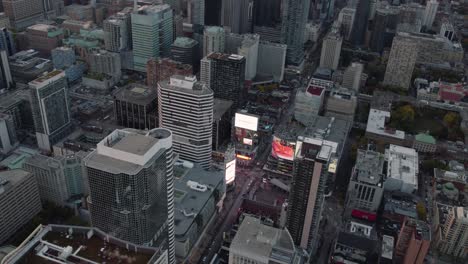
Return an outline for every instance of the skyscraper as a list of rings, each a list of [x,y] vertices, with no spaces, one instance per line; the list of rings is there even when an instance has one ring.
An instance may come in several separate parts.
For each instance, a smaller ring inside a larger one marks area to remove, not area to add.
[[[439,3],[437,0],[430,0],[426,2],[426,7],[424,13],[423,19],[423,23],[422,23],[426,28],[427,29],[431,29],[434,22],[438,7]]]
[[[189,21],[194,25],[204,25],[205,23],[205,0],[188,0],[187,3],[187,9]]]
[[[106,19],[103,24],[104,36],[104,41],[106,50],[113,52],[118,52],[124,50],[131,49],[132,45],[131,16],[132,8],[128,7],[112,16]]]
[[[150,5],[139,7],[138,10],[133,12],[131,17],[132,25],[132,34],[134,63],[134,69],[142,72],[146,71],[146,63],[150,57],[158,58],[170,55],[170,48],[173,41],[173,17],[172,10],[169,5],[165,4],[160,5]]]
[[[250,32],[251,28],[253,4],[253,0],[222,0],[221,25],[228,28],[230,32],[235,33],[241,34]]]
[[[370,41],[369,45],[372,50],[378,52],[382,52],[388,41],[395,34],[397,17],[399,13],[399,8],[392,6],[387,5],[376,9],[374,19],[374,23]]]
[[[338,16],[338,23],[339,21],[341,27],[341,31],[345,40],[346,40],[350,39],[352,31],[353,31],[353,26],[355,17],[356,9],[346,7],[341,10]]]
[[[173,60],[179,62],[183,64],[187,64],[191,65],[193,69],[193,73],[197,73],[199,68],[200,59],[199,52],[199,43],[195,40],[190,38],[184,37],[178,37],[171,46],[171,56]]]
[[[284,0],[282,8],[282,19],[281,42],[282,43],[287,45],[287,53],[286,60],[288,64],[300,65],[302,62],[304,57],[304,53],[303,48],[305,27],[307,22],[310,4],[310,0]]]
[[[64,138],[70,131],[71,127],[71,120],[70,107],[68,95],[67,81],[64,72],[60,70],[55,70],[28,83],[29,84],[31,95],[31,105],[33,116],[37,142],[39,148],[46,151],[50,151],[53,144]]]
[[[353,26],[353,30],[351,36],[351,41],[354,46],[360,46],[364,44],[368,23],[370,4],[369,0],[358,0],[358,2],[356,8],[356,12],[354,18]]]
[[[417,59],[418,53],[418,43],[411,39],[400,34],[394,37],[384,78],[384,85],[388,85],[395,86],[403,88],[408,89],[411,83],[411,79],[415,64]]]
[[[173,169],[172,134],[170,130],[158,128],[148,131],[130,129],[116,130],[100,142],[94,151],[89,154],[84,160],[85,175],[87,176],[90,195],[88,201],[90,205],[91,221],[93,226],[120,239],[137,244],[158,247],[163,251],[168,250],[168,263],[175,264],[174,209],[174,186]]]
[[[0,50],[6,50],[8,56],[11,56],[16,53],[16,49],[12,32],[6,28],[2,28],[1,30],[0,28]]]
[[[210,27],[206,27],[205,26],[203,40],[204,38],[203,45],[203,56],[206,56],[212,52],[224,52],[225,46],[225,32],[223,28],[221,27],[216,26],[212,26]]]
[[[6,50],[0,50],[0,88],[10,88],[13,83],[13,80],[10,68],[10,64],[8,59],[8,55]]]
[[[222,5],[222,1],[218,0],[205,0],[205,25],[220,25],[221,11]]]
[[[256,77],[257,71],[258,57],[260,36],[257,34],[238,34],[230,33],[226,35],[225,42],[225,53],[237,54],[245,57],[246,61],[246,65],[245,80],[251,80]]]
[[[359,63],[352,63],[351,65],[347,67],[343,75],[342,84],[343,87],[353,90],[357,92],[358,92],[360,87],[361,81],[361,77],[363,70],[363,64]]]
[[[19,29],[23,29],[36,23],[40,19],[44,17],[44,5],[43,0],[2,0],[3,5],[5,13],[10,20],[10,23],[13,28]]]
[[[163,81],[158,84],[159,116],[159,126],[163,128],[170,129],[173,133],[173,141],[174,151],[179,154],[182,159],[197,163],[206,168],[211,167],[212,138],[213,116],[213,108],[214,102],[213,91],[201,83],[197,81],[195,76],[180,76],[176,75],[171,77],[169,81]]]
[[[229,100],[233,102],[233,109],[236,109],[243,104],[244,96],[244,88],[245,74],[246,60],[243,56],[232,54],[232,55],[220,53],[212,53],[205,57],[201,62],[201,71],[200,69],[201,82],[203,83],[213,90],[215,98]]]
[[[320,67],[335,70],[338,68],[339,60],[340,60],[341,48],[343,40],[338,30],[334,29],[329,33],[323,41],[320,60]]]

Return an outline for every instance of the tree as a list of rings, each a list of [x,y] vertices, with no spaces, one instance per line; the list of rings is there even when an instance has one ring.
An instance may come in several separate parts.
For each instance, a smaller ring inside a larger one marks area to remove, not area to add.
[[[416,210],[418,215],[418,218],[423,221],[426,221],[427,216],[427,212],[425,207],[423,203],[422,202],[418,202],[416,206]]]
[[[412,131],[414,118],[415,118],[415,111],[411,105],[407,104],[399,107],[394,111],[392,113],[391,117],[392,119],[391,124],[394,128],[401,129],[407,131]]]
[[[201,229],[203,226],[203,216],[201,214],[197,214],[197,216],[195,218],[195,222],[197,225],[198,230],[202,230]]]
[[[454,128],[458,126],[460,122],[459,118],[460,118],[458,114],[454,112],[449,112],[444,116],[443,121],[446,126],[450,128]]]

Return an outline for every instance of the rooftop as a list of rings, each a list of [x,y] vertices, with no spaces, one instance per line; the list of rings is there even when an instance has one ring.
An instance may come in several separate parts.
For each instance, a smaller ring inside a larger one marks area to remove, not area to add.
[[[390,129],[386,127],[386,123],[390,118],[390,112],[374,109],[370,109],[366,130],[367,133],[371,133],[403,140],[405,139],[405,132],[398,130]]]
[[[34,80],[29,83],[31,87],[38,88],[39,88],[45,85],[50,82],[57,80],[63,77],[65,77],[65,73],[61,70],[54,70],[50,72],[49,72],[38,78]]]
[[[37,149],[32,149],[21,146],[20,147],[16,149],[8,156],[0,162],[0,165],[9,168],[10,170],[23,168],[23,164],[25,163],[26,159],[38,153]]]
[[[118,100],[134,103],[134,104],[145,105],[152,103],[157,97],[157,91],[147,86],[140,84],[131,84],[121,88],[116,92],[114,93],[114,97]]]
[[[434,192],[434,196],[437,203],[446,205],[455,206],[468,206],[468,192],[466,191],[468,187],[468,176],[465,170],[454,171],[447,171],[439,169],[434,169],[435,188]]]
[[[308,93],[315,96],[322,96],[324,92],[325,89],[322,87],[321,87],[314,85],[309,85],[309,87],[307,89],[307,93]]]
[[[190,76],[172,75],[169,80],[164,80],[159,83],[159,87],[163,88],[184,93],[189,93],[195,95],[213,95],[213,91],[205,85],[197,80],[195,76]]]
[[[216,98],[214,99],[213,114],[213,120],[220,120],[225,113],[230,109],[233,103],[232,101],[221,99]]]
[[[185,37],[177,37],[172,45],[177,47],[188,48],[193,47],[199,43],[195,40],[191,38]]]
[[[239,61],[245,60],[244,56],[239,55],[235,54],[216,53],[215,53],[212,53],[207,56],[208,59],[214,59],[228,61]]]
[[[167,4],[159,4],[157,5],[143,5],[138,7],[138,9],[134,14],[148,15],[161,12],[162,11],[171,10],[171,7]]]
[[[387,178],[391,178],[400,180],[407,184],[413,185],[417,190],[418,184],[419,162],[418,155],[415,149],[403,147],[395,145],[390,145],[388,149],[386,149],[385,153],[388,164],[387,171]]]
[[[357,159],[356,164],[354,168],[354,173],[352,177],[354,181],[355,180],[369,184],[373,185],[377,185],[377,183],[380,187],[384,177],[384,170],[385,156],[379,152],[360,150],[359,148],[357,155]]]
[[[382,240],[382,245],[381,256],[384,258],[388,259],[392,259],[393,258],[394,244],[394,238],[391,236],[383,235]]]
[[[217,26],[207,26],[209,27],[205,27],[205,32],[212,33],[212,34],[224,32],[224,28]]]
[[[436,141],[434,137],[433,137],[429,134],[424,133],[420,133],[415,136],[415,140],[421,142],[428,144],[432,144],[432,145],[436,144]]]
[[[4,191],[4,190],[19,183],[20,182],[26,177],[31,174],[30,173],[24,170],[20,169],[14,169],[12,170],[4,171],[0,171],[0,196]]]

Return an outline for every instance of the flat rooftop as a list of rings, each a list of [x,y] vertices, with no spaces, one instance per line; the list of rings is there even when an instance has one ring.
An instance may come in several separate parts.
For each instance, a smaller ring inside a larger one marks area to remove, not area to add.
[[[355,180],[369,184],[374,185],[378,185],[376,184],[382,183],[384,176],[384,169],[385,157],[382,153],[372,151],[358,150],[356,164],[354,169],[354,173],[352,177],[354,181]]]
[[[199,43],[195,40],[187,37],[177,37],[172,45],[177,47],[188,48],[193,47]]]
[[[115,98],[122,101],[129,102],[136,104],[145,105],[149,104],[154,101],[157,97],[157,91],[147,86],[140,84],[131,84],[121,88],[116,92],[114,94]]]
[[[0,186],[2,186],[6,189],[17,184],[30,174],[30,173],[24,170],[20,169],[13,169],[15,170],[1,171],[0,172]],[[2,189],[1,191],[0,189],[0,196],[3,192]]]
[[[45,82],[51,80],[49,81],[53,81],[50,79],[58,79],[65,76],[65,73],[61,70],[54,70],[28,83],[34,87],[39,86],[37,87],[42,87],[44,83]]]
[[[216,98],[214,99],[213,114],[213,120],[220,120],[225,113],[230,109],[233,103],[232,101],[228,100],[220,99]]]
[[[157,139],[150,137],[145,136],[136,134],[131,134],[124,137],[122,138],[114,144],[113,143],[112,148],[139,155],[143,155],[155,145],[157,141]]]
[[[322,87],[321,87],[314,85],[309,85],[309,86],[306,91],[310,94],[316,96],[321,96],[323,93],[325,89]]]
[[[245,59],[245,57],[240,55],[234,54],[216,53],[212,53],[207,56],[208,59],[213,59],[229,61],[240,61],[244,59]]]
[[[370,109],[366,130],[367,133],[371,133],[383,136],[390,137],[402,140],[406,139],[405,138],[405,132],[400,130],[390,129],[386,127],[386,123],[390,118],[390,112],[376,109]]]
[[[395,145],[390,145],[388,149],[386,149],[386,158],[388,163],[387,172],[387,178],[399,179],[405,183],[413,185],[417,188],[418,184],[419,162],[418,154],[415,149],[403,147]]]

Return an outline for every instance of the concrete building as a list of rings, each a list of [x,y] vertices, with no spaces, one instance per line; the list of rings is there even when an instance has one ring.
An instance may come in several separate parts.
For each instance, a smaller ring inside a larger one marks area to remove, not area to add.
[[[390,145],[388,149],[385,150],[385,158],[388,164],[387,166],[386,179],[384,185],[385,191],[398,191],[408,193],[412,193],[418,190],[419,161],[418,154],[415,149],[403,147],[395,145]]]
[[[354,232],[350,228],[339,232],[338,236],[332,245],[331,264],[348,263],[377,263],[378,255],[376,252],[378,252],[377,246],[379,243],[376,236],[370,236],[375,232],[372,226],[358,224],[353,226]]]
[[[386,173],[384,170],[385,156],[380,153],[372,151],[358,150],[356,164],[353,169],[349,185],[348,186],[346,201],[346,210],[361,210],[370,213],[376,213],[381,203],[384,190],[383,185]]]
[[[445,38],[450,41],[454,40],[455,36],[456,38],[456,33],[453,24],[448,21],[444,21],[441,26],[439,34],[441,37]]]
[[[187,257],[192,250],[199,237],[203,234],[210,220],[218,216],[217,211],[222,207],[223,199],[226,191],[224,174],[222,171],[210,170],[206,170],[195,164],[186,161],[178,160],[175,164],[174,169],[176,178],[174,183],[175,193],[175,226],[175,238],[176,257],[183,259]]]
[[[7,154],[16,147],[17,147],[19,143],[17,138],[15,126],[14,121],[12,116],[6,114],[0,113],[0,152],[3,154]]]
[[[435,153],[437,149],[436,139],[430,135],[424,133],[420,133],[416,135],[413,143],[413,147],[416,151],[424,153]]]
[[[18,169],[17,169],[0,172],[0,209],[2,213],[2,221],[0,221],[0,243],[5,243],[7,239],[14,235],[18,231],[42,210],[37,184],[33,175],[25,170]]]
[[[203,42],[203,57],[207,56],[208,55],[213,52],[224,52],[225,50],[225,32],[224,28],[215,26],[211,26],[209,27],[205,27],[204,31]]]
[[[132,33],[131,16],[132,8],[128,7],[106,19],[103,24],[104,36],[105,49],[111,52],[119,52],[124,50],[128,50],[132,48]]]
[[[356,10],[354,16],[352,31],[350,36],[350,40],[353,45],[358,47],[364,45],[368,25],[370,9],[370,0],[358,0],[356,5],[352,7]]]
[[[26,29],[26,34],[28,41],[29,47],[38,51],[42,55],[48,57],[51,55],[51,51],[56,48],[62,45],[62,39],[64,38],[64,34],[63,29],[59,28],[55,26],[43,24],[36,24],[31,26]]]
[[[399,32],[420,33],[422,28],[424,16],[424,7],[417,3],[406,3],[399,6],[398,20],[397,27],[397,31]]]
[[[169,5],[165,4],[161,5],[148,5],[142,6],[132,13],[131,17],[132,29],[133,55],[134,55],[134,70],[145,72],[146,70],[146,64],[149,58],[153,57],[155,58],[166,57],[170,55],[170,48],[173,41],[173,17],[172,10]]]
[[[395,256],[399,263],[408,264],[423,264],[430,247],[431,243],[431,231],[430,227],[426,222],[422,221],[415,220],[410,218],[406,218],[400,230],[395,246]]]
[[[84,72],[87,66],[84,62],[76,60],[76,56],[74,51],[71,47],[59,47],[53,50],[51,54],[52,58],[53,67],[56,69],[64,70],[66,76],[69,82],[72,82],[81,78],[82,78]]]
[[[259,49],[259,44],[260,36],[256,34],[243,34],[241,35],[237,34],[232,33],[226,34],[225,47],[225,53],[232,54],[237,54],[245,57],[246,61],[245,74],[245,80],[251,80],[255,77],[257,73],[257,69]]]
[[[302,64],[304,57],[304,50],[303,50],[305,26],[307,22],[310,5],[310,1],[306,0],[287,0],[283,1],[282,14],[281,19],[282,23],[281,34],[281,43],[287,45],[287,54],[286,58],[287,64],[299,65]]]
[[[116,82],[120,80],[121,74],[121,58],[118,53],[110,52],[106,50],[93,50],[88,56],[89,70],[94,73],[103,74],[110,76]]]
[[[0,28],[0,50],[4,50],[7,52],[7,56],[11,56],[15,54],[16,52],[16,47],[14,37],[12,32],[6,27],[2,28]]]
[[[299,254],[293,242],[291,235],[287,229],[282,229],[271,227],[261,223],[260,219],[249,216],[245,216],[229,248],[229,264],[240,264],[251,263],[266,264],[271,263],[292,264],[298,262]]]
[[[196,25],[205,25],[205,0],[188,0],[187,3],[187,14],[188,20],[191,24]]]
[[[38,147],[42,150],[49,152],[54,144],[63,138],[70,132],[71,126],[71,118],[70,107],[67,84],[65,74],[62,70],[55,70],[28,83],[29,84],[31,95],[31,104]]]
[[[432,27],[436,16],[439,3],[437,0],[431,0],[426,2],[426,6],[424,12],[423,23],[422,23],[426,28],[427,29],[431,29]]]
[[[394,38],[385,74],[384,81],[384,85],[389,85],[399,87],[406,89],[410,87],[411,83],[411,79],[415,64],[417,59],[418,53],[418,44],[411,40],[406,38],[399,34]]]
[[[199,68],[200,59],[199,48],[199,43],[195,40],[190,38],[184,37],[177,37],[174,42],[171,46],[171,56],[172,60],[179,62],[183,64],[187,64],[192,65],[193,73],[197,73]]]
[[[221,13],[221,25],[228,29],[228,31],[233,33],[240,34],[247,33],[250,31],[252,20],[252,16],[253,2],[249,0],[222,0]]]
[[[343,75],[342,84],[342,86],[351,90],[358,92],[361,86],[361,78],[363,71],[364,66],[360,63],[354,63],[354,62],[349,66],[347,67]]]
[[[380,2],[375,12],[375,16],[373,20],[374,25],[373,28],[369,44],[371,50],[380,53],[384,50],[385,47],[390,47],[391,43],[396,31],[398,19],[398,15],[400,11],[399,7],[391,5],[386,2]]]
[[[345,40],[349,40],[353,31],[354,20],[356,11],[356,10],[357,9],[353,8],[346,7],[342,9],[341,10],[338,16],[338,21],[340,25],[341,29],[341,31]]]
[[[5,14],[10,20],[10,25],[17,30],[21,30],[34,24],[40,19],[44,18],[44,9],[43,0],[2,0],[2,4],[4,9]]]
[[[390,112],[385,111],[376,109],[370,109],[368,120],[366,128],[366,137],[378,141],[399,145],[403,145],[405,138],[405,131],[397,130],[387,127],[387,123],[389,122],[390,118]]]
[[[0,50],[0,86],[2,89],[6,88],[10,88],[13,84],[13,79],[10,67],[10,63],[8,59],[8,55],[6,50]]]
[[[282,82],[284,75],[284,71],[286,60],[287,45],[282,44],[274,43],[266,41],[260,41],[258,49],[257,68],[257,76],[271,76],[275,82]]]
[[[340,59],[341,48],[343,40],[340,34],[336,29],[332,29],[332,31],[327,35],[323,41],[320,60],[320,67],[335,70],[337,69]]]
[[[159,83],[158,90],[158,101],[159,127],[165,128],[171,130],[173,134],[173,147],[175,152],[178,153],[181,159],[186,160],[200,164],[204,168],[209,168],[211,164],[212,141],[213,119],[213,109],[214,99],[212,90],[196,80],[196,76],[180,76],[176,75],[171,77],[169,81],[163,81]]]
[[[157,91],[149,87],[139,84],[130,84],[122,88],[114,94],[114,112],[117,124],[124,127],[145,130],[156,128],[158,125],[158,113],[157,115],[158,104]]]
[[[325,96],[325,88],[323,87],[313,85],[309,83],[309,86],[304,88],[300,90],[296,93],[296,98],[294,108],[294,118],[298,121],[306,125],[310,119],[314,116],[318,115],[322,109]]]
[[[207,87],[213,90],[215,98],[233,101],[233,110],[243,105],[244,99],[244,87],[245,75],[246,59],[242,56],[234,54],[212,53],[201,60],[200,82],[204,83]]]
[[[2,11],[1,13],[0,11],[0,28],[9,28],[11,27],[9,17],[5,14],[6,13]]]
[[[166,80],[168,80],[171,76],[176,75],[188,76],[193,74],[192,66],[188,64],[183,64],[179,62],[171,60],[167,58],[156,59],[154,58],[150,58],[147,63],[146,70],[147,68],[147,83],[149,87],[156,90],[159,82]]]
[[[325,116],[338,118],[347,120],[349,121],[353,121],[357,106],[357,98],[354,92],[343,88],[338,88],[340,89],[335,89],[331,91],[326,101],[324,109],[325,111]]]
[[[435,209],[434,219],[436,219],[435,227],[436,225],[438,227],[435,233],[434,242],[440,253],[460,258],[461,259],[468,257],[468,211],[465,207],[449,206],[442,206]],[[438,220],[440,216],[442,220]]]
[[[31,81],[35,79],[42,74],[53,69],[52,61],[39,57],[39,53],[34,50],[26,50],[18,52],[9,58],[10,64],[10,68],[13,79],[20,79],[24,81]]]
[[[146,245],[168,251],[168,263],[175,264],[174,197],[173,155],[172,148],[172,134],[169,130],[157,128],[146,132],[140,130],[130,129],[116,130],[100,142],[95,150],[88,155],[84,160],[85,177],[87,177],[90,194],[88,200],[91,216],[92,225],[106,233],[111,234],[120,239],[140,245]]]

